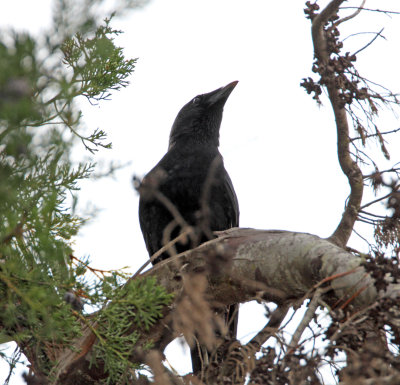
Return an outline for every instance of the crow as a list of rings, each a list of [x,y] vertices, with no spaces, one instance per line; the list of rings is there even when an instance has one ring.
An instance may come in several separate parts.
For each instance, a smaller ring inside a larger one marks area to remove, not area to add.
[[[143,179],[140,186],[139,220],[146,246],[150,257],[189,226],[195,230],[187,243],[178,242],[172,247],[158,255],[152,262],[156,264],[176,253],[180,253],[194,247],[214,237],[213,232],[239,226],[239,209],[237,197],[230,178],[224,167],[223,160],[219,150],[219,132],[225,103],[238,82],[234,81],[212,92],[196,96],[181,109],[172,126],[170,134],[168,151],[158,163]],[[232,305],[225,313],[231,339],[236,337],[237,317],[237,305]],[[194,373],[201,371],[201,362],[198,349],[192,348],[192,364]]]

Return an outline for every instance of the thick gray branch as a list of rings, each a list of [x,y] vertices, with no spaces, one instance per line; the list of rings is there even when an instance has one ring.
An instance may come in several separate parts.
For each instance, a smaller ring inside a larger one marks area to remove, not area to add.
[[[373,281],[359,264],[360,260],[348,252],[326,240],[310,234],[281,231],[272,231],[249,229],[234,229],[220,233],[218,238],[184,254],[179,255],[159,264],[140,276],[156,276],[160,284],[171,292],[180,293],[182,289],[182,275],[186,272],[203,272],[208,275],[211,299],[227,305],[233,303],[245,302],[255,298],[289,304],[291,300],[301,299],[317,287],[319,282],[323,280],[332,287],[332,291],[324,295],[324,301],[331,302],[341,298],[344,304],[350,298],[353,306],[360,308],[366,307],[375,301],[377,296]],[[62,352],[59,357],[58,375],[60,379],[59,384],[72,384],[77,373],[93,379],[86,384],[96,384],[96,378],[102,377],[101,369],[89,366],[91,348],[88,344],[94,337],[89,327],[83,331],[83,336],[76,341],[74,349]],[[174,306],[169,306],[164,309],[165,316],[146,334],[141,337],[141,343],[152,339],[156,347],[161,350],[177,335],[171,329],[171,322]],[[211,257],[222,256],[232,261],[229,271],[225,271],[217,277],[209,274],[208,262]],[[143,354],[133,348],[132,361],[143,361]],[[387,292],[398,296],[398,288],[393,286]]]

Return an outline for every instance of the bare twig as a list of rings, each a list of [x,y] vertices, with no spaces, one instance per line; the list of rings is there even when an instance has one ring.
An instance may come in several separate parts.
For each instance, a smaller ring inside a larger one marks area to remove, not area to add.
[[[168,250],[175,244],[186,237],[192,232],[193,232],[193,228],[191,227],[187,227],[186,229],[181,232],[178,236],[165,245],[155,253],[151,256],[151,258],[142,265],[135,273],[132,277],[131,279],[134,279],[151,263],[163,253]]]
[[[376,32],[370,31],[362,31],[364,32],[359,32],[350,34],[346,36],[346,37],[342,39],[342,43],[343,42],[352,37],[362,35],[371,34],[376,35]]]
[[[383,200],[389,197],[394,193],[392,192],[398,190],[400,187],[400,185],[399,185],[395,187],[393,191],[382,197],[376,199],[360,207],[360,210],[366,209],[365,208],[370,206]]]
[[[400,12],[392,11],[383,10],[377,9],[364,8],[361,10],[366,11],[381,13],[384,13],[388,15],[392,15],[390,14],[396,15],[400,15]],[[348,6],[350,7],[340,7],[340,9],[359,9],[358,7],[354,7]]]
[[[364,138],[359,137],[351,138],[350,141],[352,142],[356,140],[362,140],[367,138],[379,136],[378,132],[373,134],[365,135]],[[395,133],[399,131],[400,131],[400,128],[395,129],[390,131],[382,132],[381,131],[380,135],[385,135]]]
[[[174,204],[162,193],[158,190],[155,189],[152,193],[154,195],[155,199],[159,201],[170,213],[173,217],[174,219],[181,228],[185,228],[190,227]]]
[[[356,298],[364,291],[367,289],[367,286],[364,286],[357,290],[350,298],[345,301],[345,303],[340,306],[340,309],[344,310],[343,309],[345,308]]]
[[[134,188],[146,199],[154,199],[161,203],[169,212],[173,218],[169,225],[164,229],[162,241],[163,245],[162,251],[172,250],[172,255],[177,254],[174,246],[177,242],[183,240],[187,236],[189,236],[196,246],[196,238],[194,229],[185,220],[177,208],[168,197],[158,190],[158,185],[159,181],[156,179],[163,179],[162,171],[159,175],[155,174],[155,176],[145,177],[150,179],[150,183],[142,182],[134,175],[133,182]],[[172,231],[178,226],[181,228],[180,235],[171,242],[171,237]],[[158,250],[151,258],[150,263],[163,253]],[[141,272],[148,263],[147,263],[139,269]]]
[[[356,55],[365,49],[369,46],[380,36],[384,38],[381,34],[383,32],[384,28],[383,28],[378,32],[377,32],[375,37],[368,43],[366,45],[355,52],[354,55]]]
[[[382,175],[386,173],[395,173],[397,176],[400,172],[400,167],[395,167],[400,163],[396,163],[392,168],[385,170],[380,171],[376,171],[368,175],[364,175],[364,179],[370,179],[375,177],[377,173],[380,175]]]
[[[298,326],[292,337],[291,341],[289,345],[292,349],[296,349],[298,345],[300,339],[304,331],[311,321],[315,314],[316,309],[319,305],[319,300],[322,294],[322,289],[317,289],[314,295],[309,304],[306,312],[302,320]]]
[[[360,238],[365,242],[366,242],[369,247],[371,246],[371,243],[364,237],[358,232],[357,231],[353,229],[353,232]]]
[[[337,21],[335,24],[337,26],[342,23],[347,21],[355,17],[360,13],[364,6],[366,2],[366,0],[363,0],[362,4],[358,7],[356,11],[352,14]]]
[[[379,306],[378,305],[377,303],[373,303],[373,304],[365,308],[355,312],[344,322],[340,324],[338,328],[335,332],[330,338],[330,341],[334,342],[335,341],[336,341],[345,328],[352,324],[357,317],[359,317],[375,307]]]
[[[363,214],[377,218],[379,218],[384,219],[388,217],[384,216],[375,214],[362,210],[360,210],[360,213],[364,213]]]

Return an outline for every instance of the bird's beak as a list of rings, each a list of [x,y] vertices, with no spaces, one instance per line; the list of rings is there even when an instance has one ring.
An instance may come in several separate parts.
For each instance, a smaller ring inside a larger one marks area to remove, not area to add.
[[[227,85],[218,89],[207,94],[207,101],[209,105],[213,105],[217,103],[222,103],[222,105],[224,105],[229,96],[235,87],[238,83],[238,81],[233,81]]]

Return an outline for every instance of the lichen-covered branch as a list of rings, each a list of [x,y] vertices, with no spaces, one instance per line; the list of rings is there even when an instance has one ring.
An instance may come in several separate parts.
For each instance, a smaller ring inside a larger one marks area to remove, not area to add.
[[[208,300],[212,303],[218,303],[222,306],[256,299],[268,301],[272,298],[286,306],[292,301],[307,297],[323,284],[331,288],[328,296],[325,289],[322,298],[327,304],[339,303],[344,310],[351,304],[353,310],[367,307],[376,300],[378,294],[373,280],[360,265],[360,259],[328,241],[311,234],[238,228],[219,233],[219,238],[206,243],[193,250],[164,261],[135,279],[153,276],[171,293],[175,293],[177,302],[182,292],[182,274],[205,274],[209,281]],[[78,383],[82,385],[96,384],[107,375],[101,362],[90,363],[92,356],[90,348],[96,344],[96,337],[90,327],[86,326],[82,329],[82,334],[69,349],[60,352],[57,358],[58,366],[53,372],[59,385]],[[153,327],[140,335],[137,346],[142,346],[149,341],[153,341],[153,348],[162,351],[168,343],[181,332],[172,328],[175,306],[164,306],[163,317]],[[209,256],[231,260],[230,268],[215,274],[208,269]],[[141,349],[132,346],[132,362],[145,362],[147,353]],[[394,285],[388,287],[385,295],[398,296],[399,288]],[[276,289],[271,295],[270,288]]]

